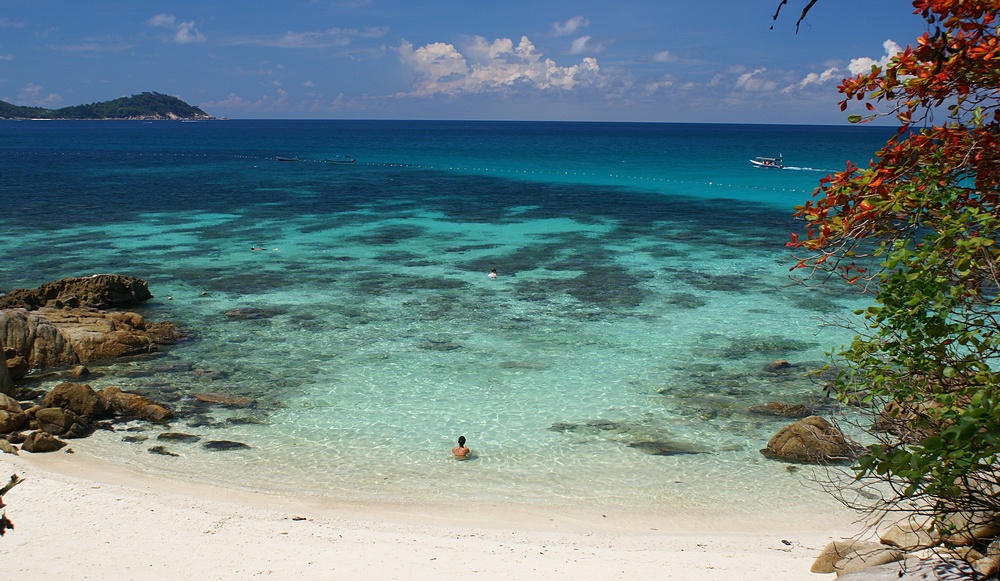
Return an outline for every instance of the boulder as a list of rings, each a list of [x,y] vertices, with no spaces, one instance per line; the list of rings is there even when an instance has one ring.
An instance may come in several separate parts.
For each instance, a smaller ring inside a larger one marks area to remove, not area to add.
[[[978,541],[993,539],[1000,536],[1000,515],[993,513],[981,513],[955,512],[947,515],[937,524],[936,528],[945,542],[957,546],[974,545]]]
[[[34,431],[28,434],[21,445],[22,450],[34,453],[55,452],[67,444],[50,434],[42,431]]]
[[[16,382],[26,376],[30,369],[27,359],[11,347],[3,348],[4,355],[6,359],[6,366],[11,379]]]
[[[256,400],[249,397],[215,393],[191,393],[190,397],[201,403],[216,405],[233,408],[250,408],[256,406]]]
[[[85,378],[91,375],[90,370],[86,366],[82,365],[77,365],[72,368],[69,373],[69,377],[72,379],[78,379]]]
[[[24,411],[18,400],[5,394],[0,394],[0,410],[12,412],[16,413]]]
[[[143,280],[128,276],[111,274],[96,274],[91,276],[66,278],[47,283],[35,289],[13,289],[0,298],[0,309],[19,308],[34,310],[44,307],[105,309],[134,306],[153,298],[148,289],[147,283]]]
[[[791,462],[820,464],[849,463],[858,456],[858,447],[847,440],[841,431],[820,416],[809,416],[779,430],[769,441],[766,448],[760,452],[768,458]]]
[[[5,439],[0,439],[0,452],[9,454],[18,455],[18,451],[16,447],[9,441]]]
[[[167,322],[149,324],[137,313],[112,313],[89,309],[55,309],[46,307],[33,311],[22,309],[0,310],[0,341],[24,357],[28,366],[37,369],[56,367],[69,367],[93,361],[157,351],[158,345],[172,342],[182,337],[174,324]]]
[[[936,546],[940,543],[940,535],[935,531],[911,518],[900,521],[892,525],[880,536],[880,540],[883,544],[899,548],[904,551],[911,552]]]
[[[81,438],[89,434],[89,427],[84,419],[71,410],[55,407],[41,409],[37,411],[34,418],[39,429],[50,434],[67,438]]]
[[[105,416],[109,409],[105,402],[89,385],[77,383],[59,383],[43,398],[42,408],[65,408],[84,418],[93,419]]]
[[[22,429],[28,421],[28,414],[24,413],[19,402],[13,398],[4,394],[0,394],[0,433],[9,433]]]
[[[0,410],[0,433],[8,433],[20,430],[28,423],[29,419],[27,414],[23,412],[13,412],[5,410]]]
[[[7,366],[5,352],[3,345],[2,337],[0,337],[0,394],[7,395],[12,395],[15,393],[14,380]]]
[[[867,568],[903,560],[906,556],[904,552],[896,548],[876,543],[848,540],[846,541],[834,541],[828,544],[814,562],[810,570],[814,573],[836,573],[842,575],[862,570]]]
[[[107,409],[117,415],[141,419],[156,422],[162,422],[172,418],[172,411],[158,404],[152,402],[146,398],[137,394],[123,392],[119,387],[108,387],[97,392]]]
[[[970,563],[977,572],[985,578],[995,578],[1000,571],[1000,539],[992,541],[987,548],[986,555],[981,558]]]

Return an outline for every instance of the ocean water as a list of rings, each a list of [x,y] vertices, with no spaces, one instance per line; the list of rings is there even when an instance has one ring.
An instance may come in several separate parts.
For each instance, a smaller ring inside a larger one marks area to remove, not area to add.
[[[755,414],[748,407],[769,402],[807,404],[831,418],[838,412],[806,372],[823,364],[826,352],[850,339],[847,330],[829,324],[866,302],[852,288],[798,286],[789,279],[788,233],[799,228],[790,215],[827,173],[867,160],[892,133],[886,128],[729,125],[353,121],[71,122],[0,122],[0,248],[0,291],[61,278],[113,271],[146,279],[155,298],[139,310],[149,320],[174,320],[192,337],[153,355],[92,366],[94,388],[117,385],[171,405],[179,417],[169,426],[124,426],[72,443],[78,452],[155,475],[253,490],[349,502],[438,503],[465,501],[676,515],[715,512],[749,520],[773,516],[780,497],[784,514],[822,515],[838,509],[813,481],[816,472],[764,459],[758,451],[788,421]],[[199,392],[249,396],[258,402],[251,410],[199,406],[188,394]],[[210,452],[201,446],[207,440],[232,440],[249,444],[249,450]],[[784,154],[786,170],[754,169],[749,158]],[[450,458],[458,435],[466,435],[474,457],[462,463]],[[163,430],[198,435],[199,443],[158,442]],[[354,166],[323,163],[336,153],[355,156]],[[766,367],[779,358],[794,365],[778,373]],[[154,445],[165,445],[177,457],[149,454]],[[655,456],[653,443],[680,453]]]

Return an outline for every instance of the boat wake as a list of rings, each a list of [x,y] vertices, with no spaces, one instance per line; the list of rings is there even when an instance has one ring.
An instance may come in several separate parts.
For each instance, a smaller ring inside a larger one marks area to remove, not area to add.
[[[784,166],[782,170],[789,170],[802,171],[815,172],[826,173],[831,174],[836,172],[831,170],[816,168],[806,167]]]

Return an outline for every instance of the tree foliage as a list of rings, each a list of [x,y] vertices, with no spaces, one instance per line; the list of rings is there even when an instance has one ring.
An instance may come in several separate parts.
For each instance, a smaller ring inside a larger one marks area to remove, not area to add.
[[[899,130],[864,169],[849,163],[843,171],[824,178],[810,200],[795,210],[806,223],[804,235],[793,234],[789,244],[800,255],[796,266],[817,275],[833,275],[875,292],[873,305],[860,313],[865,328],[839,355],[845,365],[835,384],[839,399],[867,404],[877,419],[872,433],[877,439],[855,468],[858,479],[879,479],[896,493],[886,500],[886,507],[922,507],[934,518],[958,510],[1000,514],[1000,389],[997,370],[1000,363],[1000,246],[997,242],[1000,226],[1000,33],[996,0],[914,0],[915,13],[927,20],[928,30],[883,67],[873,66],[869,71],[843,81],[841,109],[863,104],[864,111],[849,118],[858,123],[892,115],[900,123]]]

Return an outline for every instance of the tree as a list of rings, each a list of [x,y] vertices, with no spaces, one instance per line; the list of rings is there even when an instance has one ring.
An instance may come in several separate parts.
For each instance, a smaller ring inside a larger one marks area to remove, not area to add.
[[[7,530],[13,530],[15,525],[7,518],[4,511],[5,505],[3,502],[3,496],[16,485],[24,480],[15,474],[10,477],[10,479],[7,484],[0,488],[0,538],[4,535]]]
[[[849,117],[855,123],[893,115],[901,123],[896,134],[864,169],[848,163],[845,170],[822,179],[811,200],[796,208],[796,216],[806,222],[804,235],[793,234],[789,245],[800,255],[795,268],[804,269],[814,281],[837,277],[874,292],[874,304],[858,314],[865,327],[835,358],[842,366],[833,387],[842,402],[860,403],[874,414],[873,443],[854,468],[858,481],[876,481],[890,491],[877,508],[923,512],[945,533],[954,512],[1000,516],[1000,389],[997,370],[1000,363],[1000,178],[1000,7],[996,0],[914,0],[913,7],[928,22],[928,31],[883,67],[875,67],[840,84],[841,110],[862,102],[865,110]]]

